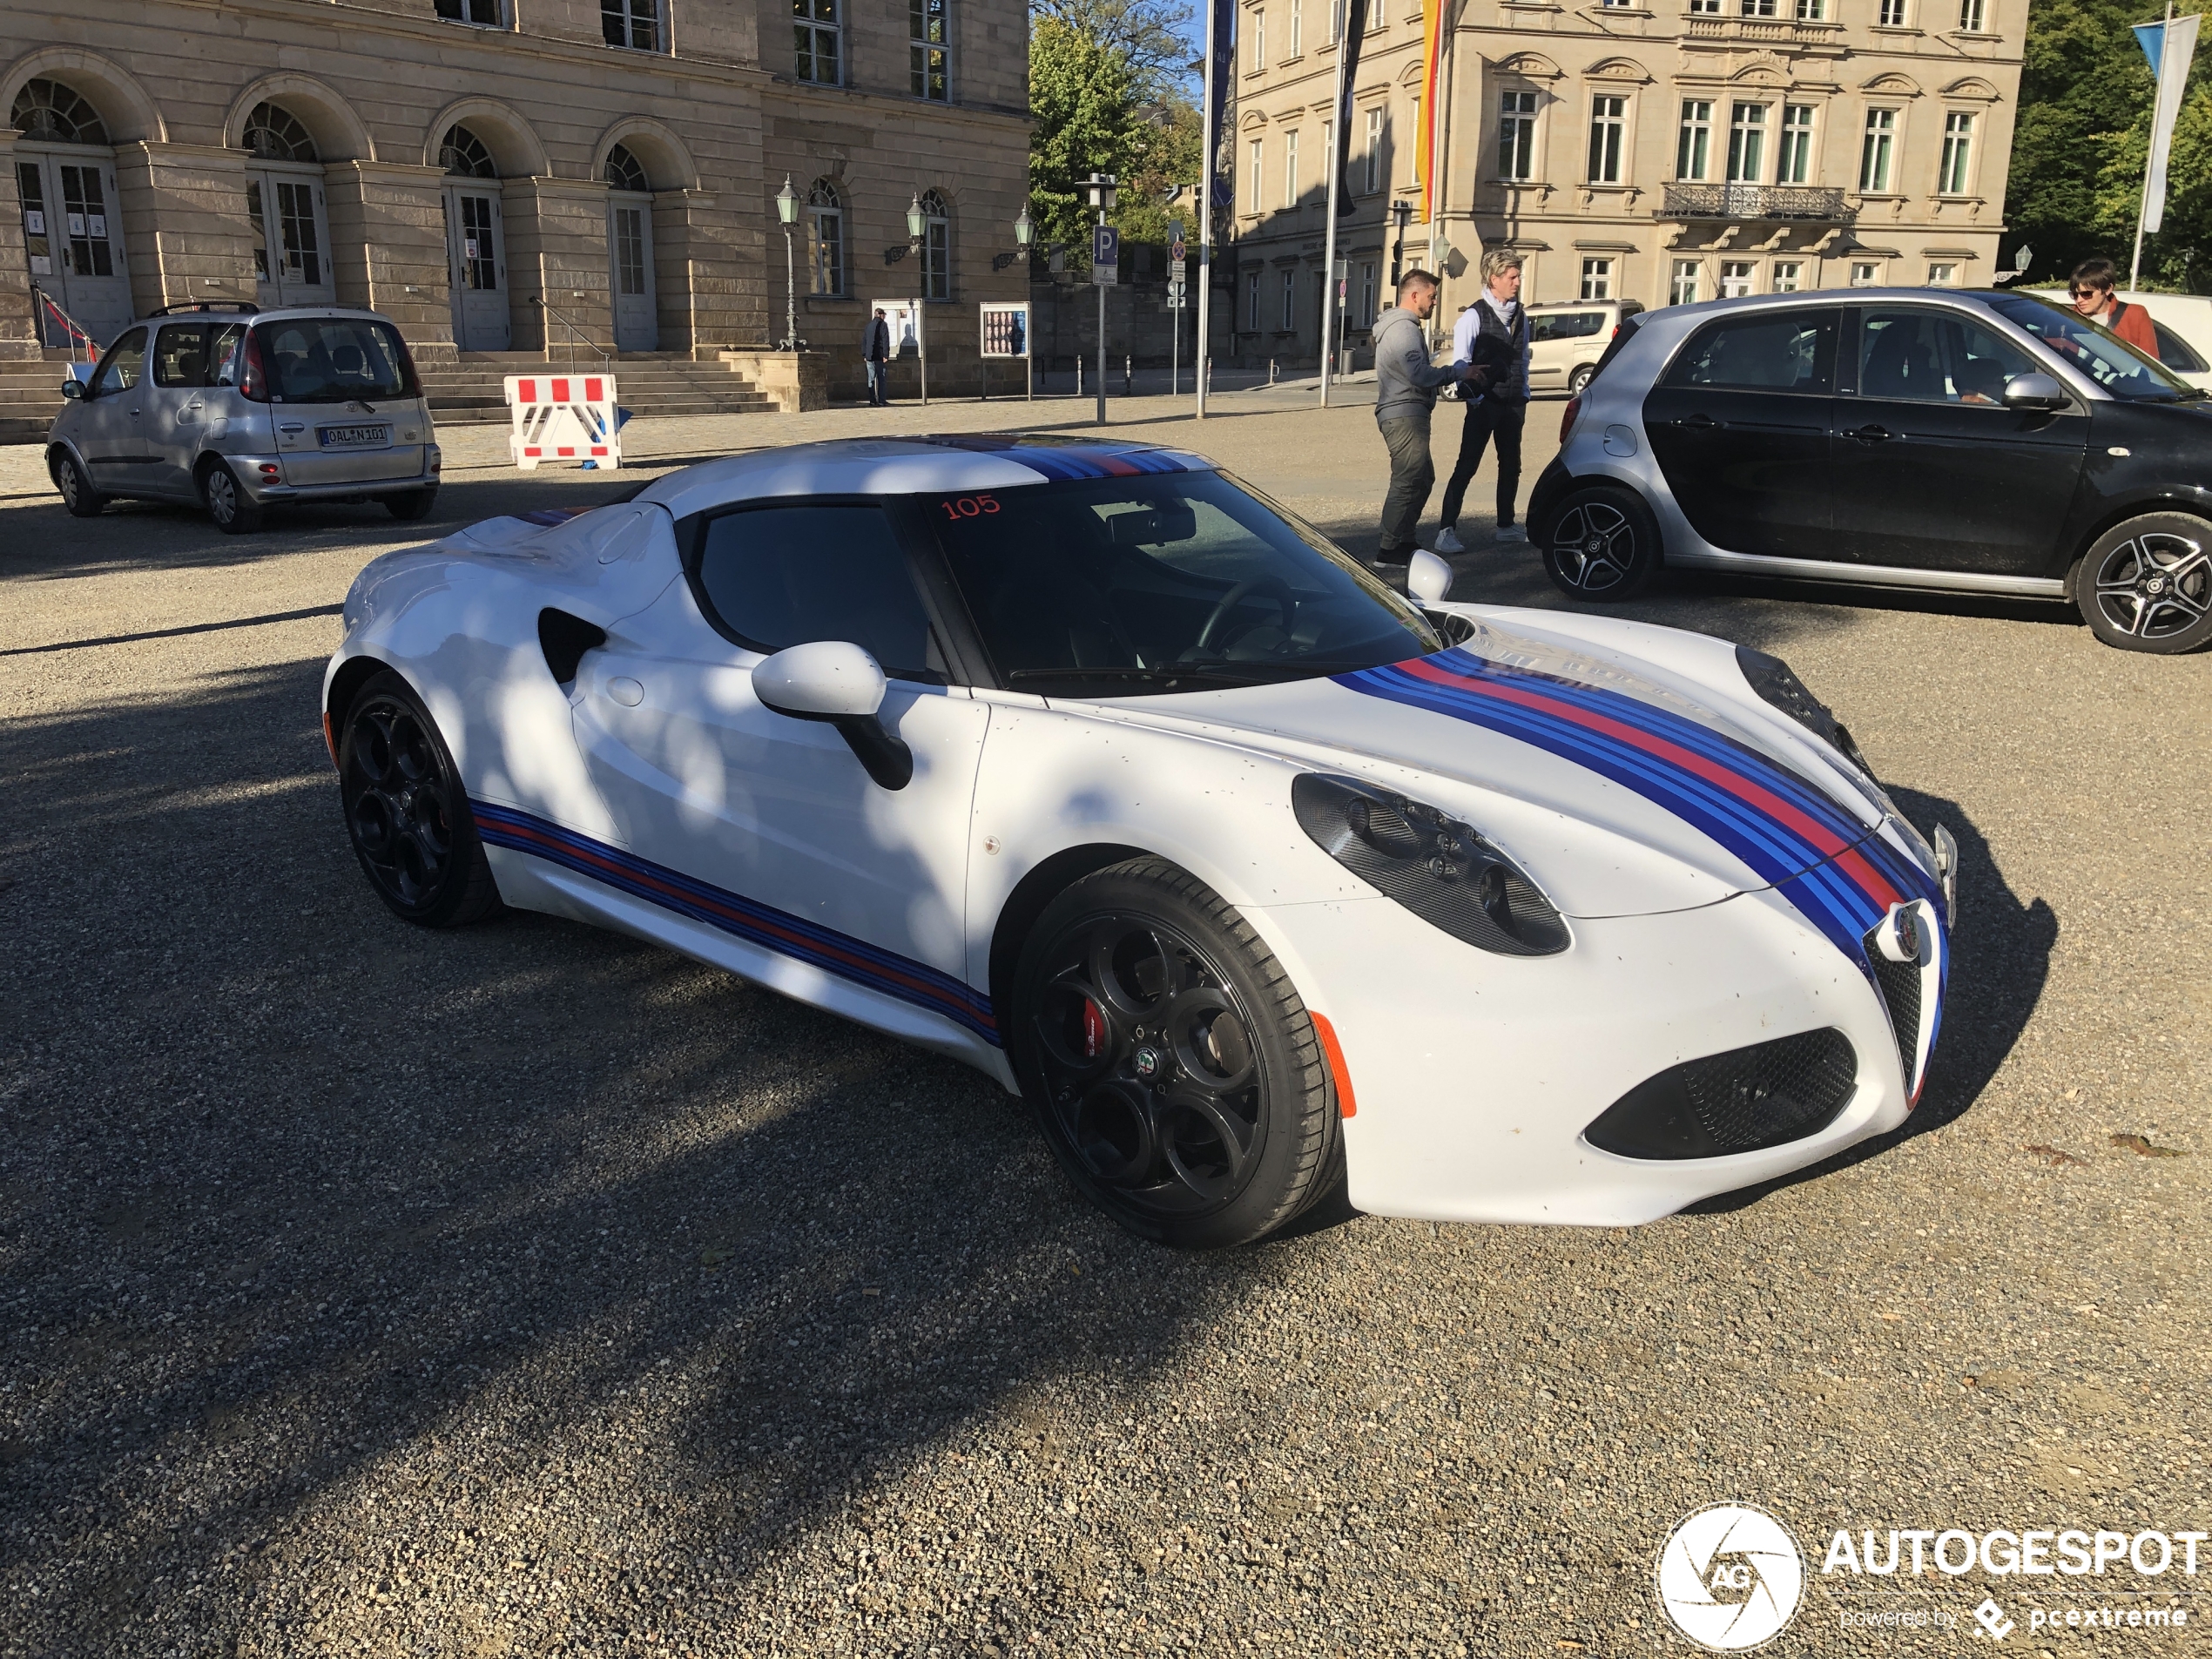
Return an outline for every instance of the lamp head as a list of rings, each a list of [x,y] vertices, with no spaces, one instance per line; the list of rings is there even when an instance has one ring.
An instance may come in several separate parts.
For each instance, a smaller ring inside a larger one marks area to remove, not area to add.
[[[794,225],[799,199],[787,176],[781,189],[774,199],[779,222],[786,226]]]
[[[1035,224],[1025,200],[1014,224],[1018,247],[1028,249],[1032,244],[1035,230]]]
[[[913,199],[907,214],[907,221],[911,241],[919,242],[923,237],[926,227],[926,218],[917,193]]]

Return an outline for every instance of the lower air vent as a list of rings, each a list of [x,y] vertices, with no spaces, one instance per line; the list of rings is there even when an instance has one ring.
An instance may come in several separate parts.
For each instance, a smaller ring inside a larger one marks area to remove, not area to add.
[[[1844,1033],[1829,1028],[1804,1033],[1676,1065],[1635,1087],[1588,1127],[1583,1136],[1593,1147],[1627,1157],[1671,1160],[1710,1157],[1768,1149],[1812,1135],[1834,1122],[1854,1095],[1858,1059]]]
[[[1865,941],[1866,955],[1890,1019],[1898,1048],[1908,1096],[1917,1089],[1916,1069],[1924,968],[1918,962],[1895,962],[1881,954],[1871,933]]]

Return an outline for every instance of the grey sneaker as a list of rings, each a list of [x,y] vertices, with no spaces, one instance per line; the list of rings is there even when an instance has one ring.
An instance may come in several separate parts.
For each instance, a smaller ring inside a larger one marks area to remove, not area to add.
[[[1454,528],[1447,526],[1440,529],[1435,540],[1434,550],[1440,554],[1458,554],[1467,550],[1464,543],[1457,535]]]
[[[1525,528],[1518,525],[1507,525],[1497,528],[1494,539],[1499,543],[1525,543],[1529,540]]]

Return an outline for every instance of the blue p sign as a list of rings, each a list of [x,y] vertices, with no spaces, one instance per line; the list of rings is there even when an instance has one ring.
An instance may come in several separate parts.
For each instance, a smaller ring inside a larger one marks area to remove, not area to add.
[[[1117,282],[1119,232],[1111,226],[1102,225],[1095,227],[1093,260],[1094,280],[1101,284],[1110,284]]]

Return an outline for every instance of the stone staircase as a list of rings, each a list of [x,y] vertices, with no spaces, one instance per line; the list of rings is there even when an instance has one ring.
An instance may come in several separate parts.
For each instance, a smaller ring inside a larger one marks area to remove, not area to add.
[[[48,349],[42,357],[0,359],[0,444],[42,442],[63,401],[59,388],[67,374],[68,352]]]

